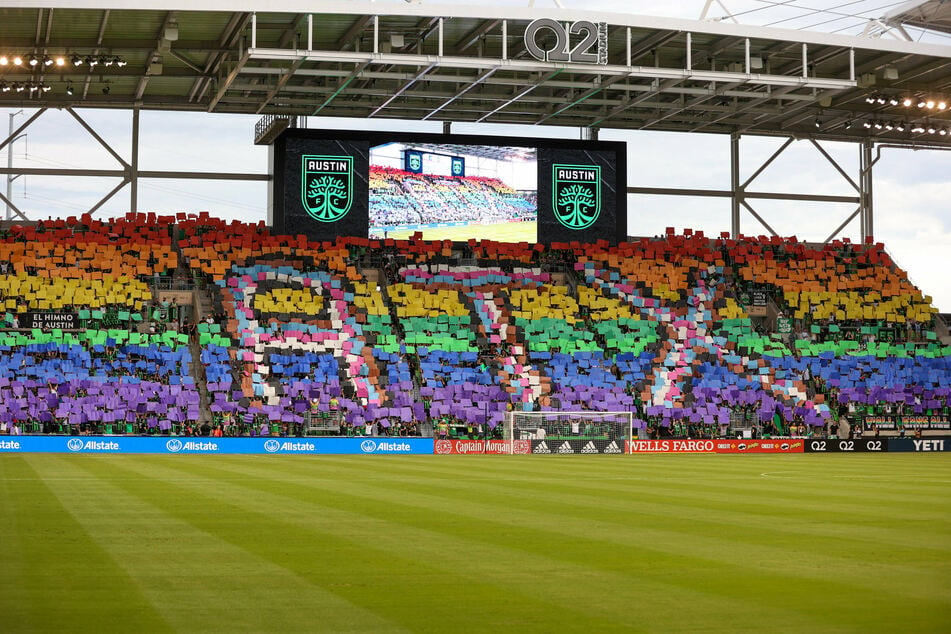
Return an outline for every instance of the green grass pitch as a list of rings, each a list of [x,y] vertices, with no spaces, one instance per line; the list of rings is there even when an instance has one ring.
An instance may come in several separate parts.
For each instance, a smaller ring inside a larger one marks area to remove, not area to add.
[[[524,242],[532,244],[537,242],[537,222],[507,222],[488,225],[480,225],[476,224],[428,229],[422,232],[425,240],[451,240],[457,242],[464,242],[472,238],[482,239],[503,242]],[[387,237],[400,240],[409,239],[415,231],[388,231]]]
[[[300,632],[611,632],[951,632],[951,460],[947,455],[649,456],[346,456],[113,456],[0,455],[0,632]]]

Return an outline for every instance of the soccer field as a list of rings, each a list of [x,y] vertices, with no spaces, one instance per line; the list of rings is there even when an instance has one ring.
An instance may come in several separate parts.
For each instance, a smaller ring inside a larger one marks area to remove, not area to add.
[[[433,227],[422,232],[425,240],[451,240],[455,242],[464,242],[472,238],[483,239],[504,242],[522,242],[533,243],[537,242],[537,222],[505,222],[489,225],[472,224],[446,227]],[[408,230],[404,231],[387,231],[387,237],[399,240],[409,239],[415,231]]]
[[[647,631],[670,632],[948,632],[951,628],[951,462],[946,455],[655,456],[399,456],[117,456],[25,454],[0,456],[0,625],[3,632],[76,631],[566,632]]]

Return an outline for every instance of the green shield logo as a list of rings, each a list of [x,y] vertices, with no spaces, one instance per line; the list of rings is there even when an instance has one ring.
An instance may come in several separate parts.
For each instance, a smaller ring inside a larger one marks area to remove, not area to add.
[[[410,169],[413,171],[417,171],[421,169],[421,156],[418,154],[410,154],[409,159]]]
[[[348,213],[351,208],[353,200],[353,157],[347,156],[303,155],[301,165],[302,172],[301,181],[301,197],[303,205],[309,215],[316,220],[327,223],[338,221]]]
[[[556,164],[552,165],[552,206],[556,217],[561,224],[572,230],[580,230],[589,227],[598,219],[601,209],[601,167],[596,165],[577,165]]]

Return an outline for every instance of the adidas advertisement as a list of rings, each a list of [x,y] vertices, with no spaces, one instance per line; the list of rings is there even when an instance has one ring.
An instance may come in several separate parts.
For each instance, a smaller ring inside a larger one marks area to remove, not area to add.
[[[571,439],[559,440],[548,439],[531,441],[531,454],[622,454],[624,444],[623,440],[593,440]]]

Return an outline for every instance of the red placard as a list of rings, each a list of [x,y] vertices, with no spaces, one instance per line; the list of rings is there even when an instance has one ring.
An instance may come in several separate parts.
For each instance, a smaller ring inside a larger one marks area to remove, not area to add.
[[[715,453],[804,453],[805,442],[801,439],[760,439],[756,440],[740,439],[725,439],[712,441],[716,444]]]
[[[771,439],[767,440],[735,439],[696,440],[674,439],[667,440],[639,440],[629,441],[628,446],[629,453],[706,453],[710,454],[763,453],[802,453],[804,449],[804,441],[800,439]]]
[[[503,440],[470,440],[448,439],[446,440],[437,440],[434,444],[434,454],[510,454],[511,441]],[[529,440],[515,440],[514,449],[511,453],[522,454],[531,453],[531,445]]]

